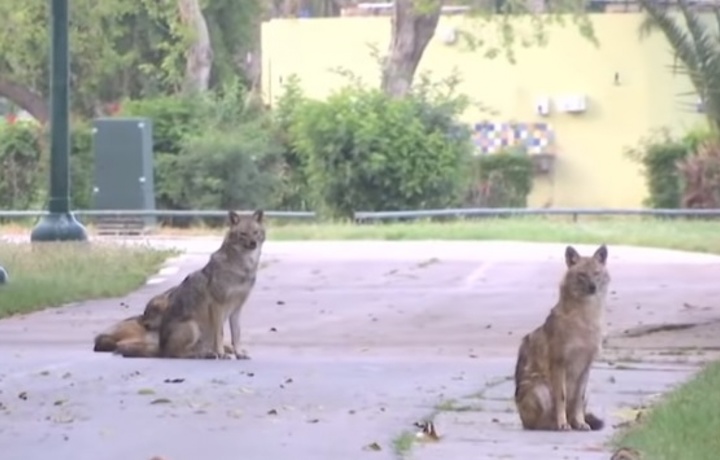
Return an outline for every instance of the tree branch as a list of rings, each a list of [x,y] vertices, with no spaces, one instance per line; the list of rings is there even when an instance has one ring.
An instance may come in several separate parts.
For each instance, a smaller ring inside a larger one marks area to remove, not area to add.
[[[186,91],[205,91],[209,88],[210,76],[213,58],[213,52],[207,23],[201,9],[198,0],[179,0],[178,5],[182,22],[192,29],[193,33],[193,41],[186,53],[186,63],[185,82],[184,86]]]
[[[0,76],[0,96],[4,97],[20,107],[31,115],[41,124],[46,124],[49,119],[49,107],[46,98],[27,87],[4,78]]]
[[[385,60],[382,75],[382,89],[391,96],[400,97],[406,94],[410,90],[417,67],[428,44],[434,35],[441,14],[442,0],[430,0],[421,6],[416,5],[417,0],[396,0],[393,7],[392,28],[392,37],[388,55]]]

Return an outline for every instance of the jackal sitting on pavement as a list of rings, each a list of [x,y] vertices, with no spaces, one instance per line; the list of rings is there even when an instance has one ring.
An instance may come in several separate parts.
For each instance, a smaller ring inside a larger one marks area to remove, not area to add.
[[[250,357],[240,348],[240,321],[241,311],[254,286],[265,235],[262,210],[257,210],[250,216],[241,216],[233,211],[229,211],[229,227],[220,248],[213,253],[204,267],[189,274],[170,295],[168,307],[162,317],[157,341],[150,340],[136,341],[118,346],[118,353],[126,357],[154,357],[202,359],[231,358],[246,359]],[[232,348],[228,351],[223,344],[223,325],[229,319]]]
[[[610,277],[606,265],[608,254],[607,246],[603,245],[597,249],[592,257],[583,257],[571,246],[566,247],[565,258],[568,268],[560,285],[560,299],[541,326],[523,337],[519,350],[515,372],[515,402],[524,428],[531,430],[601,430],[605,422],[587,411],[586,391],[591,365],[601,348],[603,337],[605,304]]]

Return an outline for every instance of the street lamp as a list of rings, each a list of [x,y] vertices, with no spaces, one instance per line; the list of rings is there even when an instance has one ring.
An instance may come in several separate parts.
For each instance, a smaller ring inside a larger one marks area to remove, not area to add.
[[[51,0],[51,80],[50,103],[51,107],[50,126],[51,130],[50,191],[50,198],[48,206],[48,214],[43,217],[31,233],[31,241],[87,241],[86,230],[70,211],[69,147],[70,143],[69,122],[69,25],[68,0]]]

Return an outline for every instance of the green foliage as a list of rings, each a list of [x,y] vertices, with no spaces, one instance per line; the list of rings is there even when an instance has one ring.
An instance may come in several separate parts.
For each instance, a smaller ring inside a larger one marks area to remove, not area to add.
[[[711,127],[717,134],[720,130],[720,49],[717,45],[720,38],[718,27],[720,27],[720,6],[714,5],[710,6],[712,13],[705,18],[686,0],[678,0],[679,16],[676,9],[670,9],[652,0],[640,0],[640,4],[646,12],[646,18],[640,29],[641,38],[659,30],[664,35],[674,54],[673,71],[688,76],[695,90],[691,97],[701,96],[705,113]]]
[[[270,141],[268,130],[249,123],[240,126],[235,130],[212,129],[202,133],[188,137],[184,142],[173,173],[183,205],[193,209],[242,209],[267,208],[273,205],[270,201],[277,186],[279,178],[274,169],[279,157],[278,152]]]
[[[94,155],[92,149],[92,132],[91,127],[88,123],[82,122],[74,123],[71,129],[70,162],[71,188],[71,204],[74,209],[88,209],[92,207],[92,192],[94,180]]]
[[[642,167],[649,193],[648,197],[645,201],[645,205],[657,209],[677,208],[681,207],[685,185],[677,165],[691,153],[696,151],[699,145],[711,136],[711,132],[704,129],[696,129],[689,132],[681,138],[673,138],[667,130],[659,130],[641,139],[637,146],[626,149],[626,155],[631,159],[639,163]]]
[[[183,41],[186,33],[179,25],[175,2],[158,2],[151,0],[131,0],[120,2],[98,2],[91,0],[73,0],[70,4],[70,37],[72,101],[73,111],[91,117],[104,102],[111,102],[126,96],[136,97],[170,91],[178,85],[184,72]],[[36,1],[20,3],[10,0],[0,0],[0,14],[9,26],[0,30],[0,74],[5,79],[22,85],[47,99],[49,92],[48,66],[50,49],[49,42],[50,1]]]
[[[37,125],[26,122],[8,124],[0,122],[0,209],[26,209],[36,205],[41,199],[40,191],[43,187],[46,176],[42,175],[40,168],[42,157],[40,129]]]
[[[72,0],[70,4],[70,38],[72,101],[73,111],[85,117],[90,117],[103,110],[103,105],[127,98],[155,97],[176,93],[184,80],[186,47],[191,31],[181,23],[175,1],[133,0],[118,2],[98,2],[91,0]],[[49,78],[48,67],[50,49],[48,30],[50,15],[49,1],[36,1],[21,3],[10,0],[0,0],[0,14],[8,25],[0,31],[0,74],[3,79],[19,84],[47,99],[49,92]],[[262,13],[261,1],[208,0],[203,3],[203,11],[208,25],[215,56],[213,64],[213,88],[242,75],[244,66],[238,62],[238,57],[253,49],[259,37],[259,18]]]
[[[501,3],[493,2],[460,2],[471,6],[471,14],[475,20],[470,26],[459,29],[458,34],[463,44],[473,51],[482,53],[483,57],[491,59],[504,55],[509,62],[516,63],[515,51],[518,47],[526,48],[546,46],[549,42],[550,30],[556,26],[564,27],[568,20],[574,25],[581,36],[596,46],[599,45],[591,20],[587,13],[587,2],[580,0],[556,0],[545,3],[546,11],[537,14],[532,3],[524,0],[509,0]]]
[[[527,198],[532,189],[534,172],[532,159],[523,151],[512,149],[505,152],[487,155],[482,155],[475,157],[473,166],[474,178],[468,198],[469,203],[474,206],[485,207],[527,207]]]
[[[156,202],[158,207],[174,209],[213,209],[270,207],[280,180],[279,172],[281,159],[280,151],[272,136],[272,124],[267,114],[260,108],[253,105],[241,84],[235,79],[228,82],[219,90],[201,94],[130,101],[123,109],[126,115],[152,118],[154,143]]]
[[[263,13],[263,2],[259,0],[211,0],[204,3],[203,11],[208,27],[214,56],[211,77],[211,87],[215,87],[232,80],[239,75],[238,69],[242,67],[238,58],[244,58],[247,52],[252,51],[259,47],[259,26]]]
[[[274,202],[279,209],[288,209],[302,211],[312,210],[311,196],[304,158],[296,148],[293,142],[291,131],[294,122],[301,114],[306,99],[300,87],[300,82],[296,75],[290,75],[283,86],[283,91],[276,103],[272,114],[273,128],[272,132],[274,141],[280,150],[282,158],[278,172],[280,182]]]
[[[302,158],[312,197],[319,210],[334,216],[348,217],[356,210],[383,210],[440,208],[457,204],[465,183],[467,168],[472,149],[469,130],[455,121],[454,117],[463,107],[463,99],[426,88],[402,98],[391,98],[379,90],[350,85],[334,93],[325,101],[305,101],[295,111],[291,131],[293,145]]]
[[[181,152],[184,139],[190,134],[199,132],[202,128],[202,119],[199,115],[203,101],[198,95],[189,96],[165,96],[129,101],[123,105],[122,112],[124,116],[148,117],[152,120],[155,173],[156,204],[159,208],[170,209],[187,209],[182,200],[182,185],[175,175],[179,153]]]

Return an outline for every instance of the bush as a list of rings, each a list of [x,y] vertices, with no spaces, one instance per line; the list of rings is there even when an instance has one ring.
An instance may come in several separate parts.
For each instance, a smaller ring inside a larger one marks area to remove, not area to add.
[[[697,151],[701,145],[713,137],[713,133],[704,127],[691,130],[679,138],[673,138],[666,129],[659,130],[646,137],[642,138],[637,146],[626,150],[626,155],[631,159],[641,164],[650,196],[643,202],[647,206],[658,209],[673,209],[683,207],[683,196],[688,186],[687,180],[692,180],[690,169],[686,170],[682,175],[679,167],[687,156]]]
[[[91,126],[87,123],[78,123],[72,125],[70,152],[71,196],[71,205],[73,209],[88,209],[92,208],[93,191],[94,181],[94,154],[92,148],[92,133]]]
[[[189,135],[198,133],[202,127],[201,106],[202,102],[199,96],[164,96],[155,98],[128,101],[123,105],[122,112],[123,116],[146,117],[152,119],[154,162],[154,176],[156,204],[159,209],[188,209],[187,205],[181,200],[181,184],[175,176],[177,157],[181,150],[185,137]]]
[[[47,176],[42,171],[47,169],[41,167],[43,162],[41,139],[41,128],[32,123],[24,122],[10,123],[0,123],[0,209],[22,210],[40,206],[44,199],[43,191],[47,190]]]
[[[679,172],[677,166],[678,161],[684,158],[689,152],[688,143],[672,138],[667,131],[659,131],[641,140],[638,146],[627,150],[626,154],[635,161],[639,162],[642,166],[648,190],[649,196],[645,201],[645,205],[656,209],[673,208],[679,208],[681,204],[682,188]]]
[[[325,101],[306,101],[296,110],[291,129],[293,145],[302,158],[313,202],[317,204],[318,210],[336,217],[350,217],[355,210],[381,211],[387,210],[440,208],[457,205],[465,186],[472,149],[469,130],[453,120],[463,107],[461,99],[441,98],[427,91],[414,93],[402,99],[390,98],[379,90],[350,85],[333,94]]]
[[[695,150],[679,161],[677,166],[682,180],[683,187],[682,208],[720,208],[720,146],[717,141],[706,141],[696,146]]]
[[[314,210],[306,169],[306,163],[300,153],[294,145],[291,131],[293,123],[299,115],[306,100],[300,87],[299,81],[295,75],[290,75],[283,87],[283,92],[277,101],[272,114],[273,127],[272,131],[273,141],[280,150],[281,159],[278,171],[279,182],[273,201],[277,209],[284,209],[302,211]]]
[[[521,150],[512,149],[505,152],[478,156],[474,159],[473,172],[474,179],[468,197],[469,205],[480,207],[527,207],[527,198],[532,189],[534,172],[532,159]]]
[[[213,130],[186,138],[176,163],[175,177],[183,204],[193,209],[243,209],[266,208],[272,205],[271,200],[279,181],[279,176],[275,169],[279,159],[279,150],[269,141],[269,131],[249,123],[232,130]]]
[[[154,143],[156,206],[166,209],[204,209],[249,208],[257,206],[269,207],[276,188],[280,157],[271,134],[271,121],[264,109],[254,105],[238,81],[231,81],[217,91],[186,96],[163,97],[129,102],[124,108],[124,114],[152,118]],[[174,224],[189,223],[189,219],[173,219]]]

